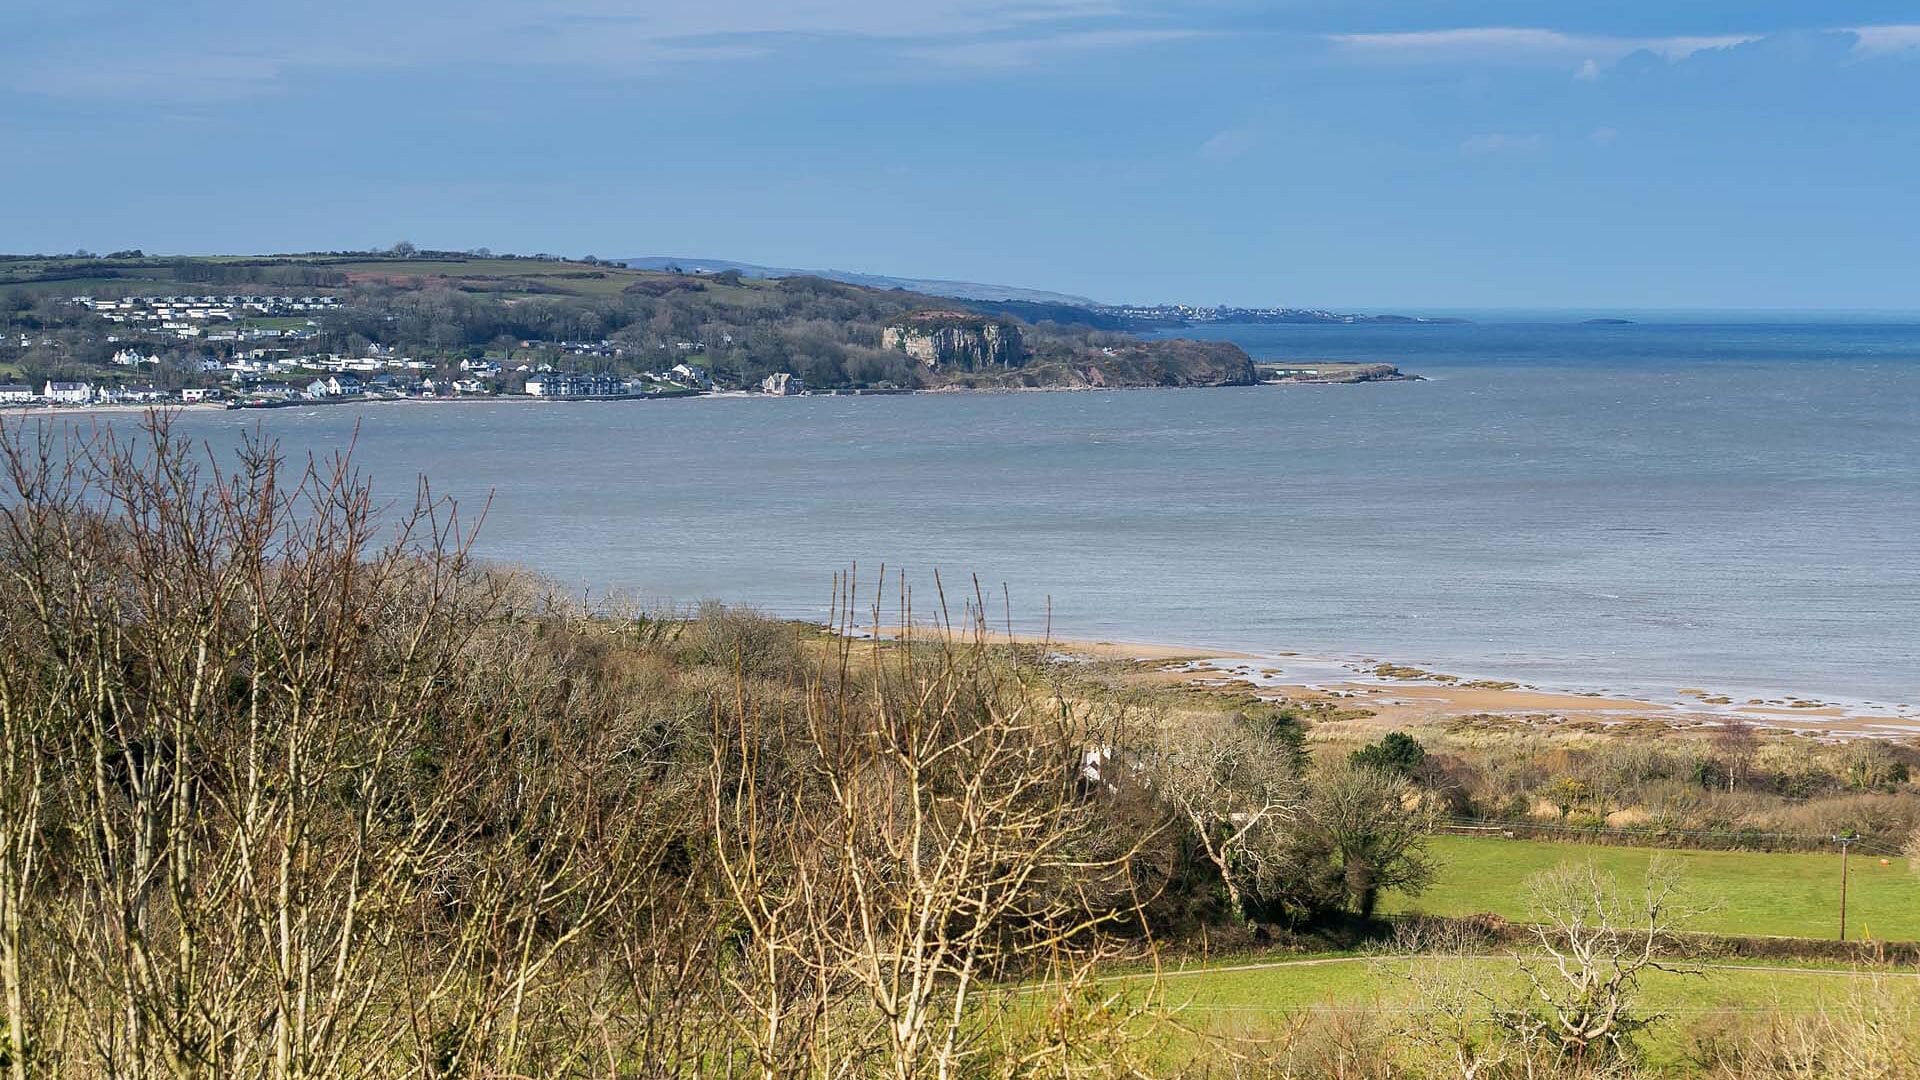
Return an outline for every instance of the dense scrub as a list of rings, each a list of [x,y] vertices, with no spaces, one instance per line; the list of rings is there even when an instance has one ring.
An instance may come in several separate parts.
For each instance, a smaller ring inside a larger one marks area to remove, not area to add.
[[[962,631],[919,641],[858,643],[716,606],[671,617],[585,617],[526,577],[473,563],[458,514],[423,490],[411,513],[382,521],[366,481],[343,459],[290,470],[263,444],[216,463],[173,435],[162,417],[139,437],[56,438],[52,426],[6,429],[0,465],[0,987],[5,994],[0,1066],[25,1075],[723,1076],[1119,1074],[1140,1060],[1152,1005],[1099,993],[1096,974],[1115,958],[1151,959],[1158,936],[1267,909],[1293,919],[1360,903],[1419,862],[1397,778],[1304,775],[1298,728],[1281,715],[1235,715],[1196,737],[1173,739],[1126,703],[1066,693],[1055,668]]]
[[[1497,822],[1520,834],[1642,844],[1762,850],[1826,850],[1836,835],[1856,835],[1868,850],[1887,855],[1898,853],[1920,827],[1920,787],[1914,781],[1920,746],[1903,740],[1863,739],[1834,742],[1736,724],[1657,739],[1638,734],[1598,737],[1547,731],[1489,732],[1459,727],[1418,733],[1423,757],[1408,772],[1448,818]],[[1331,754],[1343,752],[1356,741],[1329,724],[1316,733]]]

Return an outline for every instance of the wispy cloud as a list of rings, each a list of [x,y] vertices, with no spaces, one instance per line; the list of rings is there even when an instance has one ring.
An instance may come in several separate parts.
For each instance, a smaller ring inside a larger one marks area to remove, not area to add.
[[[1708,35],[1649,36],[1577,34],[1547,28],[1494,26],[1390,32],[1331,34],[1324,38],[1343,52],[1360,56],[1407,61],[1505,60],[1521,62],[1560,63],[1577,60],[1576,78],[1597,79],[1603,67],[1633,53],[1648,52],[1674,62],[1705,52],[1736,47],[1765,39],[1771,35],[1757,32]],[[1853,36],[1853,52],[1863,57],[1878,57],[1912,52],[1920,56],[1920,24],[1891,24],[1869,26],[1835,27],[1813,33]]]
[[[1745,34],[1641,37],[1576,34],[1549,29],[1524,27],[1475,27],[1436,30],[1328,35],[1328,40],[1343,50],[1366,55],[1419,60],[1481,59],[1505,57],[1533,58],[1561,62],[1570,57],[1610,61],[1642,50],[1673,60],[1707,50],[1730,47],[1760,39],[1761,34]]]
[[[258,8],[255,0],[209,0],[200,22],[222,26],[221,35],[209,36],[176,21],[161,7],[137,7],[126,0],[91,0],[110,9],[81,14],[50,3],[31,11],[39,47],[10,66],[0,42],[0,84],[34,93],[105,98],[153,95],[172,100],[219,98],[266,91],[302,70],[391,70],[464,64],[561,66],[617,76],[685,64],[739,61],[825,41],[865,43],[879,60],[903,56],[957,66],[998,67],[1031,63],[1049,55],[1145,45],[1196,36],[1165,13],[1141,7],[1156,0],[696,0],[542,0],[409,0],[403,3],[358,2]]]

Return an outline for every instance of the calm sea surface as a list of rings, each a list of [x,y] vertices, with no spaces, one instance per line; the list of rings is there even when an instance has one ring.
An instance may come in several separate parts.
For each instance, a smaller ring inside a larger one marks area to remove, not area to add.
[[[1455,326],[1219,327],[1196,333],[1237,340],[1258,358],[1384,360],[1429,377],[1427,382],[1333,387],[607,403],[377,405],[189,415],[186,427],[224,447],[258,423],[294,454],[343,446],[359,424],[357,459],[396,497],[420,474],[469,504],[493,497],[480,549],[582,587],[685,602],[710,596],[804,617],[825,614],[836,568],[905,568],[925,585],[928,570],[1010,588],[1017,625],[1039,628],[1050,597],[1055,634],[1394,660],[1568,688],[1666,693],[1683,686],[1861,702],[1920,701],[1920,324],[1654,320],[1604,328],[1536,314]]]

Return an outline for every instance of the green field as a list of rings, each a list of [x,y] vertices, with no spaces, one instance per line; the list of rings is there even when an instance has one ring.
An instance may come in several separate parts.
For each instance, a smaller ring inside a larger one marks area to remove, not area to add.
[[[1392,1045],[1405,1045],[1405,1032],[1433,1022],[1422,1006],[1431,996],[1469,987],[1472,1014],[1488,1015],[1496,1003],[1517,1004],[1526,988],[1517,959],[1497,948],[1478,956],[1351,956],[1254,958],[1163,972],[1164,1003],[1179,1020],[1164,1037],[1171,1065],[1214,1052],[1215,1045],[1270,1045],[1291,1027],[1320,1020],[1370,1026]],[[1561,864],[1591,862],[1616,875],[1628,897],[1656,857],[1678,861],[1691,904],[1708,908],[1684,928],[1730,935],[1832,937],[1837,935],[1840,857],[1836,854],[1682,851],[1442,835],[1431,842],[1440,873],[1430,889],[1419,898],[1391,897],[1389,910],[1450,915],[1493,913],[1515,922],[1530,921],[1527,879]],[[1807,961],[1703,961],[1645,974],[1638,1009],[1661,1017],[1638,1038],[1649,1066],[1684,1073],[1700,1038],[1773,1015],[1823,1013],[1866,991],[1907,1001],[1920,994],[1920,975],[1912,971],[1872,972]],[[1920,877],[1905,861],[1855,855],[1849,862],[1849,938],[1920,940]],[[1115,977],[1118,985],[1149,985],[1143,973]]]
[[[1471,985],[1498,999],[1525,987],[1513,960],[1499,957],[1450,957],[1421,959],[1347,958],[1279,962],[1267,965],[1228,965],[1206,970],[1169,973],[1164,981],[1166,1002],[1189,1028],[1210,1034],[1259,1038],[1306,1014],[1354,1009],[1386,1027],[1420,1024],[1422,985]],[[1810,968],[1798,970],[1758,964],[1703,964],[1678,972],[1651,971],[1645,979],[1642,1009],[1663,1015],[1641,1038],[1651,1065],[1675,1065],[1685,1060],[1690,1034],[1718,1014],[1741,1014],[1759,1010],[1793,1013],[1813,1012],[1848,999],[1872,974],[1847,970]],[[1894,994],[1920,993],[1920,981],[1909,973],[1878,976],[1892,981]]]
[[[1840,855],[1727,851],[1682,851],[1470,837],[1435,836],[1430,849],[1440,867],[1435,881],[1425,893],[1415,898],[1389,896],[1383,910],[1448,915],[1495,914],[1512,921],[1530,921],[1526,881],[1531,876],[1565,862],[1593,862],[1629,887],[1643,879],[1650,861],[1656,856],[1674,860],[1683,867],[1682,880],[1694,902],[1712,908],[1689,923],[1684,929],[1721,934],[1829,938],[1838,936]],[[1882,866],[1881,858],[1855,854],[1849,861],[1847,937],[1895,941],[1920,940],[1920,875],[1899,857]]]

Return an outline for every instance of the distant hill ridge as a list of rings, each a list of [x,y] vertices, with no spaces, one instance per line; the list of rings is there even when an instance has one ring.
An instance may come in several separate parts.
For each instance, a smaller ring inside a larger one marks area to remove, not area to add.
[[[879,289],[899,289],[929,295],[980,301],[1015,301],[1088,307],[1098,306],[1098,302],[1090,298],[1056,292],[1003,285],[948,280],[907,278],[828,269],[806,269],[771,267],[723,259],[651,256],[620,260],[626,267],[645,270],[664,270],[675,268],[689,272],[716,272],[732,270],[751,278],[778,278],[808,276]]]

